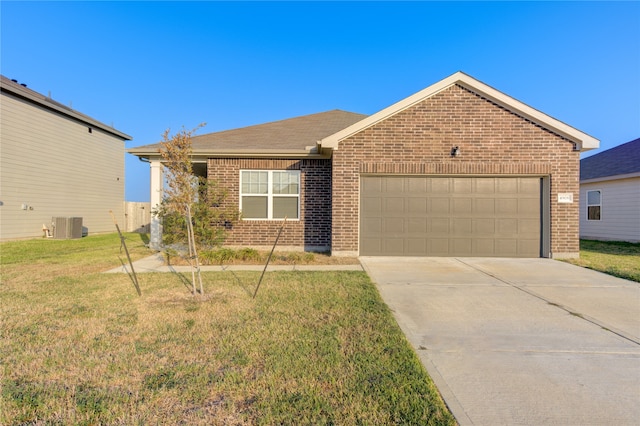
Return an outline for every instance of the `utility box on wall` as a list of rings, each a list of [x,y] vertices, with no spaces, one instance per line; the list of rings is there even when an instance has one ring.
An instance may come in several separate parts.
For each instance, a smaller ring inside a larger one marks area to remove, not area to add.
[[[82,225],[83,217],[53,217],[52,220],[53,231],[53,235],[54,239],[74,239],[81,238],[83,229]]]

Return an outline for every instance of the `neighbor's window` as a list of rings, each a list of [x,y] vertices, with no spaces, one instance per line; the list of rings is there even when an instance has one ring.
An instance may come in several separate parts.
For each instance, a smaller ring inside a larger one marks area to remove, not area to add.
[[[300,171],[274,171],[256,170],[242,170],[240,174],[240,207],[243,219],[282,219],[286,217],[290,219],[299,219],[300,180]]]
[[[601,220],[601,205],[602,207],[601,190],[596,190],[594,191],[587,191],[587,220],[592,220],[597,221]]]

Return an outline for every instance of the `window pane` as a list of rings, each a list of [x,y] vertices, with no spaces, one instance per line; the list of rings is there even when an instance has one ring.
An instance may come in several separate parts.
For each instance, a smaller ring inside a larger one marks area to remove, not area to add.
[[[600,206],[588,206],[588,220],[600,220],[601,213],[601,209]]]
[[[242,171],[241,177],[242,183],[242,193],[247,194],[266,194],[268,186],[268,172],[264,171]]]
[[[600,191],[588,191],[587,194],[587,201],[588,205],[600,205],[601,203],[601,195]]]
[[[242,196],[242,218],[259,219],[267,219],[267,197],[253,196]]]
[[[298,197],[273,197],[273,219],[281,219],[285,217],[285,216],[290,219],[298,219]]]
[[[299,194],[299,172],[281,171],[273,171],[273,184],[272,189],[274,194]]]

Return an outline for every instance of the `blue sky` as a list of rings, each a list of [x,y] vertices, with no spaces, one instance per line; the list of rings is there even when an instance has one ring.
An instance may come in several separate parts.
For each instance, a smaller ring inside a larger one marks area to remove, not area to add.
[[[207,123],[201,134],[335,109],[372,114],[460,70],[529,105],[601,140],[601,151],[640,137],[640,2],[348,2],[232,2],[0,2],[1,28],[0,67],[1,73],[76,109],[134,137],[126,148],[158,142],[165,129],[177,130]],[[126,154],[126,200],[149,201],[149,166]]]

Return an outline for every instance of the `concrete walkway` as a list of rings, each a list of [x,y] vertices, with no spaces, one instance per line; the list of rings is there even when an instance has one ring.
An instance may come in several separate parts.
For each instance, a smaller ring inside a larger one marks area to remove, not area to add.
[[[364,258],[360,260],[398,321],[459,423],[465,425],[640,425],[640,284],[549,259],[429,258]]]
[[[165,265],[164,259],[162,253],[158,253],[146,258],[133,262],[133,267],[136,273],[171,272],[191,272],[190,266],[177,266]],[[270,264],[266,271],[363,271],[362,265],[273,265]],[[208,265],[199,267],[202,272],[211,271],[262,271],[265,265]],[[125,273],[130,272],[130,266],[126,263],[121,266],[104,272],[107,273]]]

